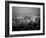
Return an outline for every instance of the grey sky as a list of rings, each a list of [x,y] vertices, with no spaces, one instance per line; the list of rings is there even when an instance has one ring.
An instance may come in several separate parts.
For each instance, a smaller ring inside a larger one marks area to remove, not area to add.
[[[36,8],[26,7],[12,7],[12,12],[13,16],[17,15],[18,16],[22,15],[23,16],[40,16],[40,8]]]

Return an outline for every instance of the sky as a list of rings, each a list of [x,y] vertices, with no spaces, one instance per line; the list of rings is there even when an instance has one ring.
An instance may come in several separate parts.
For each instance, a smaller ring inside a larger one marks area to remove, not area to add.
[[[18,15],[16,16],[22,16],[20,15],[25,16],[40,16],[40,8],[36,8],[30,7],[12,7],[12,15],[14,16]]]

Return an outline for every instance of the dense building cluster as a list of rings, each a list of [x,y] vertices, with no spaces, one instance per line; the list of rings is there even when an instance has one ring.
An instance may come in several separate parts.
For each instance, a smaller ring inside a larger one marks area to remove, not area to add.
[[[23,16],[25,17],[21,16],[16,16],[12,18],[12,30],[15,31],[20,31],[23,30],[21,31],[26,30],[40,30],[40,17],[38,16]]]

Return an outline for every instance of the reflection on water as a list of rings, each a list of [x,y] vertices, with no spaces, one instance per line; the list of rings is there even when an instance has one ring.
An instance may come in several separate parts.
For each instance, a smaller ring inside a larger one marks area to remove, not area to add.
[[[40,17],[38,16],[16,16],[12,18],[12,29],[13,31],[17,31],[30,30],[40,30]]]

